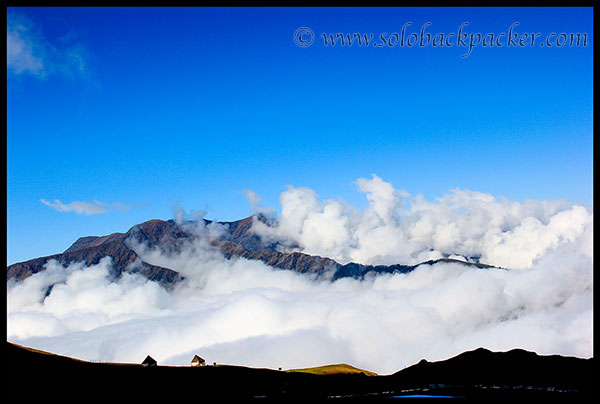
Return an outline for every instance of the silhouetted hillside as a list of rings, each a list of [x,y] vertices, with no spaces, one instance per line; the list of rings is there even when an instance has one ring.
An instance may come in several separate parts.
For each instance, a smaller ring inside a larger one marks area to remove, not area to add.
[[[33,350],[7,343],[7,387],[9,395],[28,396],[76,395],[89,398],[101,396],[171,397],[178,396],[225,398],[230,397],[247,398],[256,397],[279,398],[324,398],[331,397],[373,399],[420,394],[488,399],[513,397],[517,398],[575,400],[592,396],[593,360],[556,356],[541,356],[526,351],[492,352],[482,349],[466,352],[448,360],[431,363],[424,361],[391,375],[383,376],[367,376],[361,373],[320,375],[300,372],[290,372],[234,366],[177,367],[165,366],[144,367],[140,364],[115,364],[86,362]]]

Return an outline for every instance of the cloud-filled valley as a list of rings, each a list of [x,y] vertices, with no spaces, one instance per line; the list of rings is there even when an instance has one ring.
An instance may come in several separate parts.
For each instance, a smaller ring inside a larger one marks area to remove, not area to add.
[[[266,241],[278,241],[281,249],[329,257],[341,263],[386,264],[414,264],[446,256],[463,260],[475,260],[502,268],[482,269],[457,263],[422,265],[410,273],[368,275],[364,279],[342,278],[335,281],[266,266],[262,261],[226,257],[208,241],[220,232],[218,222],[205,227],[200,220],[189,230],[205,236],[186,243],[182,249],[151,248],[131,242],[132,249],[146,262],[178,271],[186,278],[169,290],[140,275],[125,272],[118,279],[110,275],[111,258],[105,258],[95,265],[47,263],[46,269],[18,282],[9,279],[7,299],[8,340],[85,360],[140,362],[150,353],[160,364],[187,365],[195,353],[212,362],[285,369],[344,362],[383,374],[395,372],[422,359],[439,360],[482,346],[492,350],[522,348],[540,353],[587,357],[592,356],[592,261],[593,214],[588,208],[563,201],[512,201],[480,192],[457,189],[432,202],[412,195],[375,176],[355,182],[368,201],[368,207],[362,211],[341,200],[322,200],[309,188],[290,187],[280,195],[281,213],[260,206],[260,198],[252,192],[246,193],[255,211],[271,216],[272,222],[255,221],[252,230]]]

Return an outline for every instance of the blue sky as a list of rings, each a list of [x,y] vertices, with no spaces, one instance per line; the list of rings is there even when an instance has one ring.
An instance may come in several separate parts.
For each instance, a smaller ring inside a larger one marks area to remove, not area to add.
[[[237,9],[201,8],[7,8],[7,264],[64,251],[77,237],[124,232],[137,223],[156,218],[171,219],[176,205],[190,212],[203,210],[210,220],[238,220],[253,213],[242,191],[248,188],[263,197],[262,205],[278,208],[278,197],[288,184],[313,188],[321,198],[341,198],[362,209],[367,202],[353,181],[376,174],[396,187],[432,200],[458,187],[519,201],[563,199],[591,207],[592,201],[593,133],[593,17],[592,8],[457,8],[338,9],[332,8]],[[517,33],[541,33],[535,46],[476,46],[466,58],[464,47],[324,46],[320,33],[329,33],[400,33],[407,21],[412,23],[407,33],[417,32],[426,22],[430,33],[454,33],[467,21],[466,33],[506,33],[513,22]],[[588,33],[587,47],[538,45],[550,33]],[[316,36],[310,47],[297,47],[292,36],[299,27],[310,27]]]

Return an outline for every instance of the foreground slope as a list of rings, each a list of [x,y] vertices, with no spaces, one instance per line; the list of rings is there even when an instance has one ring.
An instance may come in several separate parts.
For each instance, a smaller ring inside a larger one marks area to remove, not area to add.
[[[424,361],[391,375],[370,377],[360,373],[322,375],[233,366],[180,367],[158,366],[147,368],[137,364],[92,363],[24,348],[7,342],[6,351],[7,374],[5,379],[9,395],[31,395],[50,396],[54,395],[109,396],[196,396],[221,398],[225,397],[320,398],[328,397],[379,398],[417,394],[446,395],[484,399],[506,397],[575,399],[592,396],[593,360],[556,356],[540,356],[527,351],[492,352],[482,349],[466,352],[448,360],[431,363]]]

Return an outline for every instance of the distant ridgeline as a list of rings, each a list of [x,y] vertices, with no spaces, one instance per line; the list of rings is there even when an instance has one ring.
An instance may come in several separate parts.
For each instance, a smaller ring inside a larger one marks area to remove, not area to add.
[[[117,278],[124,272],[140,274],[169,288],[177,282],[182,280],[183,276],[175,270],[147,263],[132,249],[131,245],[141,244],[151,249],[157,247],[168,253],[180,251],[191,241],[197,238],[207,236],[195,231],[195,222],[185,222],[179,225],[173,220],[166,221],[155,219],[133,226],[127,233],[115,233],[104,236],[94,236],[82,237],[62,253],[13,264],[7,267],[7,279],[23,280],[33,274],[44,270],[47,262],[53,259],[65,266],[79,261],[88,266],[98,264],[101,259],[108,256],[112,257],[111,276]],[[277,250],[277,244],[263,242],[261,238],[250,231],[254,220],[267,221],[262,214],[231,222],[218,222],[225,231],[209,241],[228,259],[238,257],[254,260],[259,260],[272,267],[308,274],[333,280],[345,277],[362,278],[369,273],[408,273],[420,265],[442,262],[452,262],[484,269],[494,267],[487,264],[467,262],[446,258],[424,262],[416,265],[366,265],[355,263],[341,264],[329,258],[305,254],[297,252],[284,253]],[[203,219],[205,227],[213,222]]]

